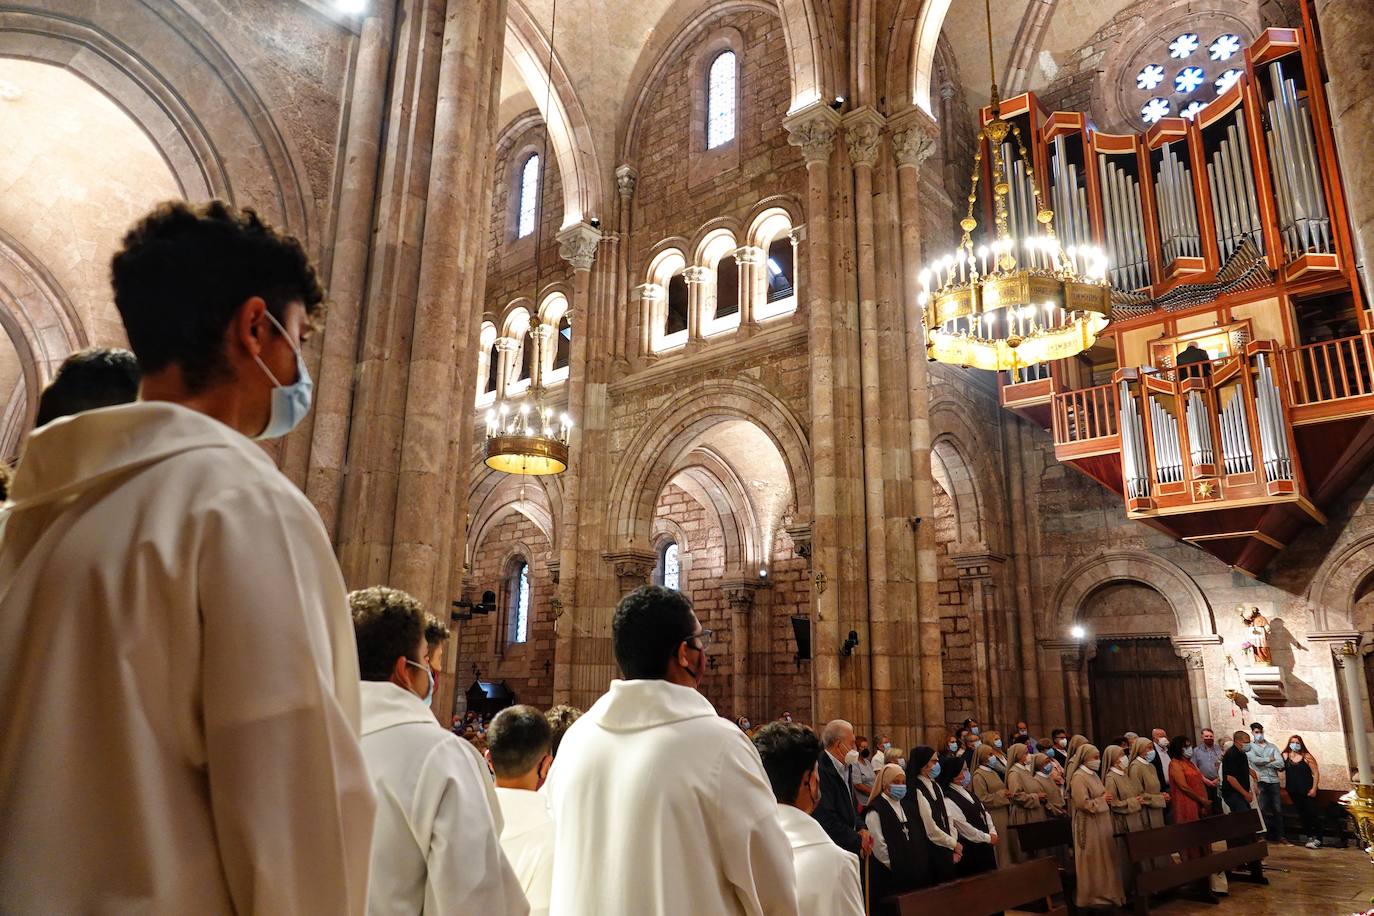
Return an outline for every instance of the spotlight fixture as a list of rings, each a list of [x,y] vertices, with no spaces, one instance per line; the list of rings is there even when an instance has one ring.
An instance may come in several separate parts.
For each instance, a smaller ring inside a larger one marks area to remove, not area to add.
[[[768,572],[766,568],[761,568],[758,574],[760,578],[768,578]]]
[[[830,106],[833,110],[838,111],[843,108],[846,100],[843,96],[837,96],[831,101]]]
[[[844,657],[850,657],[859,643],[857,631],[851,630],[848,635],[841,648],[840,654]]]
[[[601,225],[601,220],[597,217],[590,217],[588,221],[592,228],[599,229]]]
[[[1076,625],[1071,628],[1071,634],[1074,639],[1083,639],[1086,634],[1084,627]]]

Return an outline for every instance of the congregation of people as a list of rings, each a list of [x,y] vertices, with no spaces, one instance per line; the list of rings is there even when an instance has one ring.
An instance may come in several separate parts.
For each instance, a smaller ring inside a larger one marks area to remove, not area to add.
[[[431,707],[447,626],[407,593],[380,585],[347,593],[326,532],[311,506],[254,441],[285,436],[309,410],[313,386],[300,351],[324,296],[301,246],[246,213],[218,204],[163,206],[131,230],[113,264],[114,295],[133,350],[79,353],[55,377],[0,514],[0,896],[5,912],[154,912],[592,914],[861,914],[877,900],[1020,862],[1013,826],[1054,818],[1071,819],[1079,906],[1117,906],[1127,898],[1119,834],[1256,806],[1273,841],[1284,838],[1280,785],[1296,804],[1310,846],[1319,845],[1314,816],[1318,763],[1299,735],[1276,747],[1258,722],[1230,738],[1125,734],[1098,745],[1060,728],[1039,739],[1020,721],[1003,736],[969,718],[938,746],[900,748],[839,718],[810,728],[785,712],[765,724],[722,718],[699,689],[712,637],[679,591],[648,585],[626,594],[612,615],[611,646],[621,675],[590,708],[512,706],[489,718],[469,713],[442,727]]]

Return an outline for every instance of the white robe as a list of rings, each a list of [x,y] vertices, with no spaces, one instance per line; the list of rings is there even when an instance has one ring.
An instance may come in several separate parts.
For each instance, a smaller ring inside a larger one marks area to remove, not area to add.
[[[363,913],[374,802],[359,747],[358,661],[342,577],[318,514],[259,447],[228,427],[198,412],[161,401],[92,411],[49,424],[30,437],[0,521],[0,904],[9,912]]]
[[[796,875],[799,912],[805,916],[863,916],[864,910],[858,857],[838,846],[813,817],[790,805],[778,804],[778,818],[792,848]]]
[[[776,802],[755,747],[736,725],[722,718],[697,690],[658,680],[617,681],[565,734],[547,784],[556,833],[551,915],[558,916],[713,916],[798,913],[791,848],[776,816]]]
[[[547,916],[553,875],[554,827],[546,796],[535,791],[498,787],[496,791],[505,825],[500,835],[501,845],[512,866],[529,903],[531,916]]]
[[[362,682],[362,749],[379,801],[372,850],[368,916],[460,914],[491,916],[523,916],[530,911],[516,876],[498,841],[503,822],[487,765],[472,744],[442,728],[422,700],[391,682]]]

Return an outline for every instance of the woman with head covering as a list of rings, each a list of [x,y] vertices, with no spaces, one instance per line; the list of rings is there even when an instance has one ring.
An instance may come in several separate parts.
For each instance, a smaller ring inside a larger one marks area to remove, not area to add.
[[[873,883],[872,900],[878,900],[888,896],[907,892],[930,884],[924,839],[919,822],[910,818],[903,800],[908,790],[905,774],[900,767],[891,763],[877,772],[864,814],[864,823],[873,841],[872,859]]]
[[[995,830],[1003,839],[994,847],[999,868],[1012,864],[1007,844],[1010,800],[1007,787],[1002,778],[1002,758],[996,748],[983,744],[977,749],[976,766],[971,781],[972,794],[985,808],[992,820]]]
[[[1074,764],[1074,760],[1077,750],[1088,743],[1086,737],[1076,733],[1070,738],[1067,749],[1068,762],[1065,766],[1065,775],[1064,784],[1066,796],[1071,804],[1071,795],[1070,790]]]
[[[1170,797],[1161,787],[1158,772],[1153,764],[1157,754],[1153,741],[1149,738],[1139,737],[1133,743],[1130,754],[1130,761],[1127,770],[1137,794],[1145,797],[1142,806],[1142,820],[1145,829],[1165,826],[1165,809]]]
[[[1102,754],[1103,775],[1102,780],[1106,790],[1115,798],[1110,804],[1113,815],[1114,832],[1120,834],[1142,829],[1141,807],[1145,799],[1136,790],[1127,770],[1127,760],[1122,749],[1117,745],[1109,745]]]
[[[993,730],[989,730],[982,733],[980,740],[982,745],[991,747],[1000,752],[1005,753],[1003,741],[999,732]]]
[[[939,759],[940,772],[936,780],[944,794],[946,807],[951,823],[963,846],[963,855],[956,868],[956,876],[962,877],[997,869],[996,847],[1000,840],[991,817],[984,806],[971,793],[972,774],[965,765],[962,755],[947,755]]]
[[[1057,818],[1065,816],[1065,793],[1060,781],[1064,777],[1056,772],[1054,761],[1048,754],[1038,753],[1033,756],[1031,765],[1035,784],[1044,799],[1043,808],[1046,817]]]
[[[1009,826],[1045,820],[1044,804],[1045,799],[1034,778],[1027,746],[1021,743],[1013,744],[1008,753],[1008,765],[1006,781],[1012,804],[1010,809]],[[1008,830],[1008,841],[1013,862],[1022,861],[1023,857],[1016,838],[1016,830]]]
[[[907,769],[909,783],[914,789],[904,801],[910,819],[920,821],[925,836],[932,883],[952,880],[955,876],[955,867],[961,860],[963,849],[956,832],[949,819],[943,792],[935,780],[940,774],[940,764],[932,747],[918,746],[912,750]]]
[[[1096,764],[1101,756],[1097,748],[1084,742],[1076,750],[1069,763],[1073,837],[1075,869],[1077,878],[1076,903],[1079,908],[1116,907],[1124,904],[1125,899],[1111,809],[1115,798],[1098,777]]]

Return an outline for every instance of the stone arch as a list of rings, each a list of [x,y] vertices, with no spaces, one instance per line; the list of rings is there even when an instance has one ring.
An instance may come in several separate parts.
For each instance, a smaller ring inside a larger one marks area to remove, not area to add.
[[[194,200],[220,197],[239,206],[253,205],[270,221],[294,235],[318,254],[321,242],[313,195],[300,157],[272,114],[272,110],[230,55],[197,20],[171,0],[143,0],[151,13],[139,16],[134,29],[119,4],[91,4],[82,0],[53,0],[40,9],[8,10],[0,14],[0,55],[55,65],[75,74],[116,102],[160,150],[184,197]]]
[[[601,174],[590,124],[566,68],[556,54],[552,58],[552,93],[543,91],[550,81],[548,38],[522,3],[510,3],[504,47],[534,99],[549,133],[549,144],[559,168],[563,195],[563,228],[575,225],[597,215],[604,200]]]
[[[1332,555],[1324,562],[1309,587],[1307,601],[1312,614],[1312,632],[1323,632],[1351,630],[1355,627],[1354,609],[1360,588],[1374,572],[1374,534],[1366,534]]]
[[[949,399],[940,399],[930,406],[930,427],[933,435],[931,456],[932,472],[956,507],[960,543],[981,544],[993,550],[1000,550],[1005,526],[1003,522],[1003,494],[1000,484],[1001,475],[988,458],[997,453],[994,442],[988,442],[982,432],[968,423],[958,403]],[[948,475],[942,480],[940,474]]]
[[[0,229],[0,329],[7,335],[17,354],[22,376],[14,392],[0,392],[6,401],[0,420],[0,461],[14,456],[24,433],[31,427],[41,391],[65,357],[90,343],[79,316],[58,282],[19,242]]]
[[[788,54],[791,101],[788,111],[796,111],[834,94],[837,85],[833,49],[835,42],[831,18],[818,8],[817,0],[717,0],[687,16],[665,41],[647,44],[632,72],[622,110],[628,112],[621,137],[621,161],[633,162],[639,126],[646,104],[666,70],[686,45],[711,26],[712,21],[728,13],[741,10],[765,11],[779,17]]]
[[[705,508],[722,531],[727,575],[742,575],[744,569],[758,565],[762,558],[759,553],[760,528],[743,481],[729,464],[709,448],[698,448],[686,457],[686,464],[669,480],[682,487]]]
[[[983,499],[976,478],[966,457],[967,449],[951,434],[942,434],[933,441],[931,451],[931,472],[935,481],[949,498],[953,507],[956,526],[956,543],[960,545],[973,545],[987,542],[983,521],[984,517]]]
[[[1066,637],[1080,619],[1087,599],[1102,586],[1118,582],[1135,582],[1150,587],[1163,596],[1173,611],[1177,624],[1176,637],[1215,636],[1215,621],[1209,605],[1201,590],[1190,576],[1175,564],[1143,551],[1111,551],[1101,553],[1079,564],[1064,575],[1053,596],[1050,613],[1055,623],[1054,638]]]
[[[524,478],[494,471],[486,467],[481,458],[479,442],[479,454],[470,475],[472,482],[469,498],[469,530],[471,534],[467,541],[465,562],[470,564],[485,536],[512,512],[518,512],[528,518],[548,539],[552,556],[557,556],[560,520],[562,511],[562,494],[557,482],[543,477]]]
[[[658,411],[641,429],[622,454],[611,479],[608,519],[609,543],[618,547],[647,549],[655,504],[659,493],[680,467],[680,459],[703,433],[722,421],[743,420],[758,428],[776,447],[789,476],[799,517],[810,518],[813,512],[809,447],[803,427],[792,412],[771,392],[750,380],[736,379],[701,382]]]

